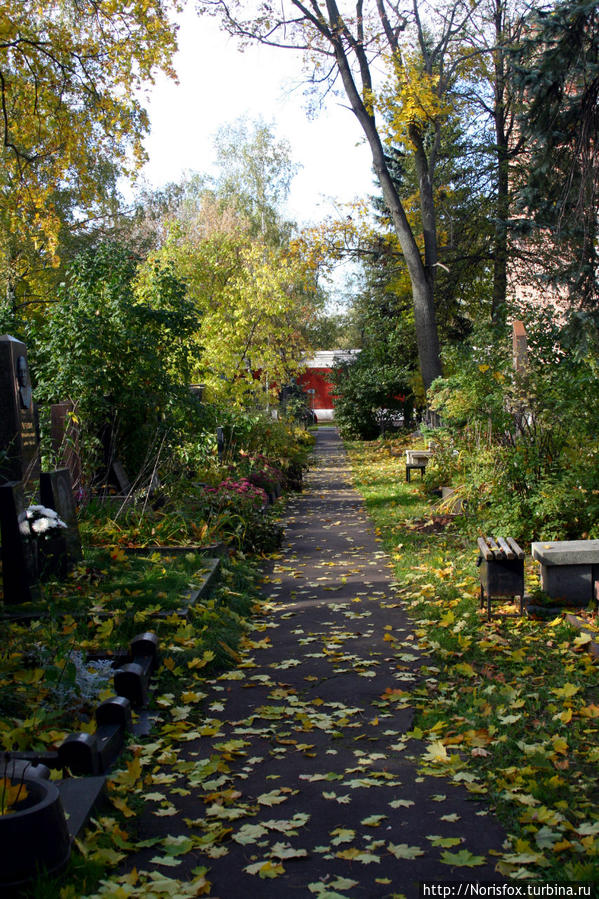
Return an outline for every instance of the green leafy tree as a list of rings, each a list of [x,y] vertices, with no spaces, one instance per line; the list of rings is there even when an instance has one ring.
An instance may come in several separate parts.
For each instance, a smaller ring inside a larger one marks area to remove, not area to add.
[[[441,415],[445,429],[434,438],[440,447],[426,476],[431,484],[441,470],[447,483],[452,481],[468,504],[469,520],[475,530],[491,533],[506,533],[526,541],[538,539],[570,539],[597,535],[599,470],[596,437],[599,425],[596,408],[584,399],[598,390],[596,361],[573,356],[564,340],[565,331],[556,323],[552,308],[531,307],[525,318],[529,348],[527,369],[514,371],[507,341],[496,342],[497,331],[484,324],[478,327],[467,342],[448,351],[446,361],[447,377],[435,382],[430,404]]]
[[[409,280],[402,266],[399,276],[385,270],[385,264],[393,269],[399,261],[391,255],[385,260],[372,261],[364,270],[361,288],[354,299],[348,318],[348,330],[353,335],[352,348],[360,349],[360,353],[349,361],[340,363],[334,369],[333,378],[336,390],[335,418],[343,434],[364,439],[374,438],[391,423],[391,419],[403,415],[406,422],[411,418],[417,393],[419,403],[423,398],[422,384],[417,373],[417,350],[412,311]]]
[[[271,127],[260,120],[250,122],[243,118],[220,128],[216,135],[215,146],[219,171],[215,184],[217,195],[236,208],[251,225],[252,234],[275,244],[280,244],[289,238],[290,225],[283,222],[281,211],[288,196],[292,180],[300,167],[291,159],[291,147],[286,140],[277,139]]]
[[[314,287],[314,272],[298,254],[252,237],[252,230],[227,209],[223,210],[207,194],[194,219],[176,222],[164,247],[149,260],[172,264],[177,275],[187,286],[187,295],[196,310],[198,325],[193,369],[196,379],[207,385],[209,398],[244,405],[267,401],[271,390],[287,382],[298,370],[306,349],[300,325],[312,313],[311,294]]]
[[[206,385],[210,399],[242,405],[267,405],[278,389],[296,374],[307,349],[304,329],[324,300],[317,286],[317,267],[293,232],[293,225],[284,218],[283,207],[296,166],[292,162],[287,142],[279,141],[270,127],[261,122],[238,121],[222,129],[216,139],[218,175],[212,179],[195,174],[182,185],[174,202],[162,221],[164,233],[160,249],[149,259],[168,262],[187,286],[188,296],[197,311],[198,321],[193,368],[196,379]]]
[[[100,434],[132,472],[138,471],[156,435],[177,427],[180,406],[187,401],[190,379],[189,340],[197,324],[197,312],[185,296],[185,287],[168,263],[154,261],[139,272],[137,259],[121,246],[109,244],[79,255],[70,266],[58,299],[38,338],[35,370],[39,397],[51,401],[73,400],[82,431],[83,442],[88,448],[88,475],[100,462]]]
[[[519,210],[523,213],[522,232],[535,239],[533,252],[545,265],[542,280],[563,286],[576,305],[597,308],[597,210],[599,202],[599,119],[597,113],[599,94],[599,12],[597,4],[583,0],[561,0],[550,8],[530,11],[526,36],[515,54],[515,83],[521,94],[523,107],[519,122],[526,149],[519,187]]]

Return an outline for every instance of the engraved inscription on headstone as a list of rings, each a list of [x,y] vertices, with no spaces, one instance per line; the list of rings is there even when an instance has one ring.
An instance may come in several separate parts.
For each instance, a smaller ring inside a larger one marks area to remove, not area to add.
[[[0,478],[5,481],[22,481],[25,486],[39,476],[39,451],[35,417],[35,411],[27,362],[27,352],[25,344],[15,338],[4,334],[0,339]]]
[[[21,483],[11,482],[0,486],[0,524],[2,547],[2,571],[4,604],[13,604],[34,601],[39,598],[37,546],[35,537],[31,534],[26,514],[27,509],[24,492]]]
[[[60,530],[60,538],[64,541],[66,556],[66,567],[71,568],[72,564],[82,559],[82,554],[70,473],[69,469],[66,468],[40,474],[40,499],[42,505],[55,510],[67,527]]]

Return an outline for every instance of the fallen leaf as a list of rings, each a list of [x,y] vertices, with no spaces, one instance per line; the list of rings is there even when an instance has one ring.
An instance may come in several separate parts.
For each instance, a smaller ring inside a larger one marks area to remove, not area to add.
[[[399,844],[387,843],[387,849],[396,859],[413,859],[425,854],[424,850],[417,846],[410,846],[404,843]]]
[[[441,854],[441,862],[448,865],[459,867],[476,867],[484,864],[485,860],[484,856],[474,855],[467,850],[463,849],[456,853],[451,853],[446,851]]]

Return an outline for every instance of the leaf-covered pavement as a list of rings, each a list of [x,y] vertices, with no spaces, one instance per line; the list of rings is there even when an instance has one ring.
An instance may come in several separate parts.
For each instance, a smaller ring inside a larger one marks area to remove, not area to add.
[[[427,680],[425,664],[400,598],[395,593],[390,563],[381,550],[350,476],[338,434],[331,428],[318,431],[318,463],[309,478],[309,489],[289,505],[285,546],[264,581],[266,600],[253,632],[247,636],[237,668],[188,692],[181,707],[163,695],[156,739],[144,747],[121,780],[124,789],[143,778],[146,801],[138,817],[138,850],[122,859],[118,874],[103,883],[99,895],[210,896],[237,899],[251,895],[279,898],[287,893],[323,897],[417,896],[420,880],[499,880],[494,868],[506,836],[491,813],[469,789],[468,775],[461,784],[434,776],[444,771],[445,747],[433,739],[425,744],[410,734],[414,715],[410,691]],[[134,817],[124,797],[120,809]]]

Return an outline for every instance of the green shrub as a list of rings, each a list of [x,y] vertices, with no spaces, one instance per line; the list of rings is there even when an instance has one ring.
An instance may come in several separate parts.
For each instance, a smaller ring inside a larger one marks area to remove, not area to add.
[[[435,458],[427,468],[426,480],[431,487],[441,478],[452,477],[451,483],[461,486],[473,529],[489,533],[507,534],[523,541],[539,539],[574,539],[599,532],[599,417],[595,405],[587,400],[599,390],[599,382],[592,359],[579,359],[563,350],[558,329],[548,327],[544,315],[529,322],[529,364],[525,373],[516,373],[506,352],[507,338],[497,349],[495,334],[478,331],[470,343],[452,351],[447,359],[448,376],[435,382],[430,393],[431,407],[441,415],[446,429],[434,433],[439,447]]]
[[[56,303],[38,335],[36,396],[50,402],[72,399],[76,406],[85,465],[90,475],[102,461],[101,435],[123,462],[132,476],[139,471],[153,442],[159,443],[168,431],[175,446],[175,435],[202,413],[189,394],[189,340],[197,324],[193,309],[185,295],[185,286],[167,266],[156,265],[138,281],[137,259],[123,246],[106,244],[77,256],[69,268]]]
[[[408,377],[404,369],[394,365],[374,362],[364,350],[360,355],[348,362],[341,362],[334,367],[332,377],[336,392],[335,420],[343,437],[371,440],[375,438],[381,433],[385,413],[389,418],[389,412],[404,416],[405,423],[408,424],[413,414],[413,399]]]

